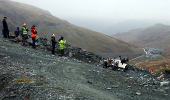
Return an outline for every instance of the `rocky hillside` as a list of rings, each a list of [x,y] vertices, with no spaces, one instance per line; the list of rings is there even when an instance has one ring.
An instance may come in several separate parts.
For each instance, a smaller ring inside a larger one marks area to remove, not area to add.
[[[58,39],[62,36],[64,36],[67,41],[67,43],[73,45],[73,46],[83,48],[83,49],[97,53],[106,52],[104,53],[111,52],[123,53],[128,52],[135,52],[140,53],[138,52],[143,52],[141,48],[135,47],[128,47],[130,46],[107,36],[103,34],[89,30],[89,29],[84,28],[73,25],[66,21],[53,16],[47,11],[38,8],[33,6],[20,3],[7,0],[0,0],[0,17],[2,20],[4,16],[7,16],[7,20],[10,32],[10,34],[13,34],[14,29],[15,30],[17,26],[21,27],[25,21],[26,24],[27,22],[27,26],[29,29],[33,25],[35,25],[39,36],[44,37],[50,38],[52,33],[56,34],[56,39]],[[0,27],[2,27],[2,24],[0,24]]]
[[[124,41],[138,46],[149,47],[163,47],[165,48],[170,45],[168,43],[170,42],[169,37],[170,39],[170,26],[161,24],[156,24],[156,25],[145,28],[135,29],[128,32],[123,33],[119,33],[115,35],[112,36],[116,38]]]
[[[135,66],[131,66],[129,70],[125,73],[121,69],[114,71],[109,68],[105,70],[98,61],[100,57],[89,52],[83,50],[79,48],[69,47],[75,50],[78,50],[81,57],[77,58],[75,56],[71,57],[59,57],[58,55],[52,56],[50,50],[48,50],[48,46],[43,44],[46,42],[42,40],[41,44],[36,50],[29,46],[22,46],[18,43],[13,42],[9,40],[0,39],[0,99],[3,100],[169,100],[170,95],[169,84],[170,78],[169,74],[159,77],[162,74],[153,74],[148,72],[148,70],[140,68],[136,68]]]

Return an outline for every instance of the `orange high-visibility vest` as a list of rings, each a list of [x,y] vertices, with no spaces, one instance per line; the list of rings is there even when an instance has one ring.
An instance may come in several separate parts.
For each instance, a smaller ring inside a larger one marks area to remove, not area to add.
[[[36,38],[36,34],[34,34],[35,32],[35,29],[33,30],[34,32],[31,33],[31,38]]]
[[[31,33],[31,38],[36,38],[36,34]]]
[[[149,72],[153,72],[153,70],[149,69]]]

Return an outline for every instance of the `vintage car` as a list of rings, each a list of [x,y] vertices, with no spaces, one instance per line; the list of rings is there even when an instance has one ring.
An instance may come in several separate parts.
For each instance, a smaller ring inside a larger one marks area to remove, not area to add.
[[[122,68],[125,73],[128,69],[129,67],[129,65],[125,63],[120,62],[122,61],[121,60],[113,59],[115,60],[111,59],[109,60],[105,60],[103,66],[103,68],[106,68],[111,67],[113,71],[114,69],[114,71],[121,68],[121,70]]]

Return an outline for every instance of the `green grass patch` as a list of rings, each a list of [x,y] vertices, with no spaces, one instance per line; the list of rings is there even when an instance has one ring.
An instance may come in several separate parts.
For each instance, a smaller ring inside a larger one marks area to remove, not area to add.
[[[20,84],[32,82],[32,80],[27,78],[20,78],[22,79],[18,79],[13,82],[13,84]]]
[[[53,86],[43,85],[43,87],[48,88],[60,90],[66,92],[66,89],[64,87],[58,86]]]

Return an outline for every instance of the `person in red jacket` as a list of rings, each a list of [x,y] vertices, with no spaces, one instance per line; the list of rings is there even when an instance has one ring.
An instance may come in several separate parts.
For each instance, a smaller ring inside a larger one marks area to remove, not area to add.
[[[31,28],[31,36],[33,43],[32,47],[35,49],[36,48],[35,44],[35,40],[37,32],[35,29],[35,25],[34,24]]]

